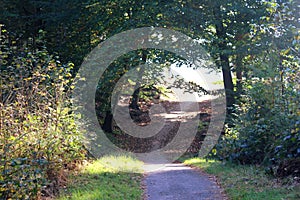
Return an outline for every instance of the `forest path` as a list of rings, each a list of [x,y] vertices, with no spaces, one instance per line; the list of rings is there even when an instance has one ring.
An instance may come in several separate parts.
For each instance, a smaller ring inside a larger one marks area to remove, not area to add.
[[[193,169],[193,168],[180,163],[174,163],[170,164],[165,164],[160,166],[158,169],[157,165],[154,170],[148,171],[146,170],[145,176],[143,182],[145,188],[144,197],[145,200],[225,200],[226,198],[223,193],[219,185],[216,183],[215,178],[210,176],[199,170]],[[145,169],[154,168],[149,164],[145,164]]]
[[[155,104],[148,108],[149,113],[139,111],[131,112],[132,116],[128,115],[128,105],[124,102],[119,103],[115,110],[118,115],[123,117],[118,122],[122,129],[134,134],[140,133],[139,137],[134,137],[130,135],[123,135],[118,137],[118,141],[129,149],[141,154],[137,154],[138,159],[144,162],[144,168],[145,174],[143,182],[144,196],[144,200],[221,200],[226,199],[222,193],[222,190],[216,182],[214,178],[194,168],[177,163],[172,163],[174,160],[185,153],[194,154],[198,152],[205,137],[210,122],[211,112],[211,102],[207,100],[200,102],[192,102],[188,101],[182,102],[171,102],[167,101],[159,104]],[[139,126],[135,126],[129,122],[133,120],[139,122]],[[173,145],[169,144],[174,141]],[[123,116],[127,116],[126,120]]]

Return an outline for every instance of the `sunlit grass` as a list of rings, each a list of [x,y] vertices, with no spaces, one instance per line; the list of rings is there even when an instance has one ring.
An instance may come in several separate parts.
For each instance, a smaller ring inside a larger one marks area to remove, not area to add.
[[[300,190],[299,186],[295,186],[283,185],[273,178],[269,177],[265,174],[263,169],[255,166],[247,166],[235,165],[228,163],[225,164],[221,162],[212,160],[208,160],[196,158],[192,158],[184,161],[185,164],[194,166],[198,167],[202,169],[206,172],[217,176],[222,186],[230,199],[239,200],[251,200],[270,199],[274,200],[295,199],[300,199]]]
[[[123,200],[127,199],[130,200],[141,199],[142,191],[140,186],[141,176],[142,178],[141,170],[143,163],[131,157],[122,155],[124,156],[114,156],[104,157],[87,165],[76,175],[70,177],[68,188],[63,191],[61,196],[58,200],[64,200],[68,199],[77,200],[107,200],[111,199],[118,200]]]
[[[121,155],[117,156],[107,156],[93,162],[93,164],[88,165],[85,169],[87,173],[98,173],[104,171],[102,170],[108,171],[114,173],[122,172],[135,173],[141,173],[142,171],[142,167],[143,163],[132,157],[125,155]]]

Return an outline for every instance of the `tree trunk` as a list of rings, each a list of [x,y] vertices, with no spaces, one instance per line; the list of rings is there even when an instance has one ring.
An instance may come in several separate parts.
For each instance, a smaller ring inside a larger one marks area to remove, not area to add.
[[[231,72],[229,65],[229,61],[228,56],[224,55],[221,54],[220,56],[222,65],[222,69],[224,85],[226,96],[226,100],[227,110],[230,112],[228,113],[232,112],[230,111],[234,103],[234,87]]]
[[[132,96],[132,100],[129,106],[129,108],[139,111],[140,111],[138,104],[139,100],[139,96],[141,84],[142,83],[138,82],[136,84],[137,89],[134,92]],[[145,64],[147,59],[147,54],[146,50],[142,50],[142,58],[143,64]],[[142,80],[143,72],[142,67],[139,72],[139,78],[141,78]]]
[[[108,132],[106,133],[111,133],[113,132],[112,127],[113,116],[111,112],[112,111],[106,111],[106,115],[104,121],[104,123],[102,127],[103,131]]]
[[[225,50],[227,50],[226,40],[227,34],[226,36],[226,31],[223,24],[222,20],[223,18],[220,10],[221,10],[219,3],[216,3],[218,4],[214,7],[213,12],[215,18],[216,24],[215,22],[216,30],[216,35],[219,41],[218,46],[220,52],[219,54],[220,60],[220,64],[222,69],[224,85],[225,89],[226,96],[227,112],[229,115],[232,111],[232,107],[234,103],[234,88],[229,61],[229,57],[226,53]]]
[[[138,105],[139,99],[140,88],[137,88],[134,92],[132,96],[132,100],[129,106],[130,109],[139,110],[140,110]]]

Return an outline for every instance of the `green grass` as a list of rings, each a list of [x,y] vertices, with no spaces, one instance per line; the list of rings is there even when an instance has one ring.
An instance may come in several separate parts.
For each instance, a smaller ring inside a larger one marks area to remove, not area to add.
[[[300,199],[300,190],[299,186],[292,185],[279,183],[278,180],[270,177],[265,174],[263,169],[255,166],[248,166],[236,165],[228,163],[225,164],[218,161],[201,159],[197,158],[192,158],[184,161],[185,164],[194,166],[202,169],[206,172],[213,175],[217,176],[229,199],[238,200],[261,200],[259,199],[282,200],[286,199],[289,200],[296,199]]]
[[[71,176],[69,182],[67,189],[63,190],[61,195],[57,200],[64,200],[68,199],[77,200],[111,200],[109,199],[118,200],[130,200],[141,199],[142,194],[142,190],[140,184],[142,173],[141,167],[143,163],[131,157],[127,156],[110,156],[108,157],[104,157],[87,165],[76,175]]]

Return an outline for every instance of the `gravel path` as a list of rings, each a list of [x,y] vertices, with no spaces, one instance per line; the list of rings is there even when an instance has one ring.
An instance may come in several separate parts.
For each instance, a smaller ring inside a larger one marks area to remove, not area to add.
[[[222,200],[226,199],[222,194],[222,190],[217,184],[217,183],[204,173],[185,165],[181,164],[166,164],[155,170],[147,172],[144,179],[145,193],[145,200]]]

